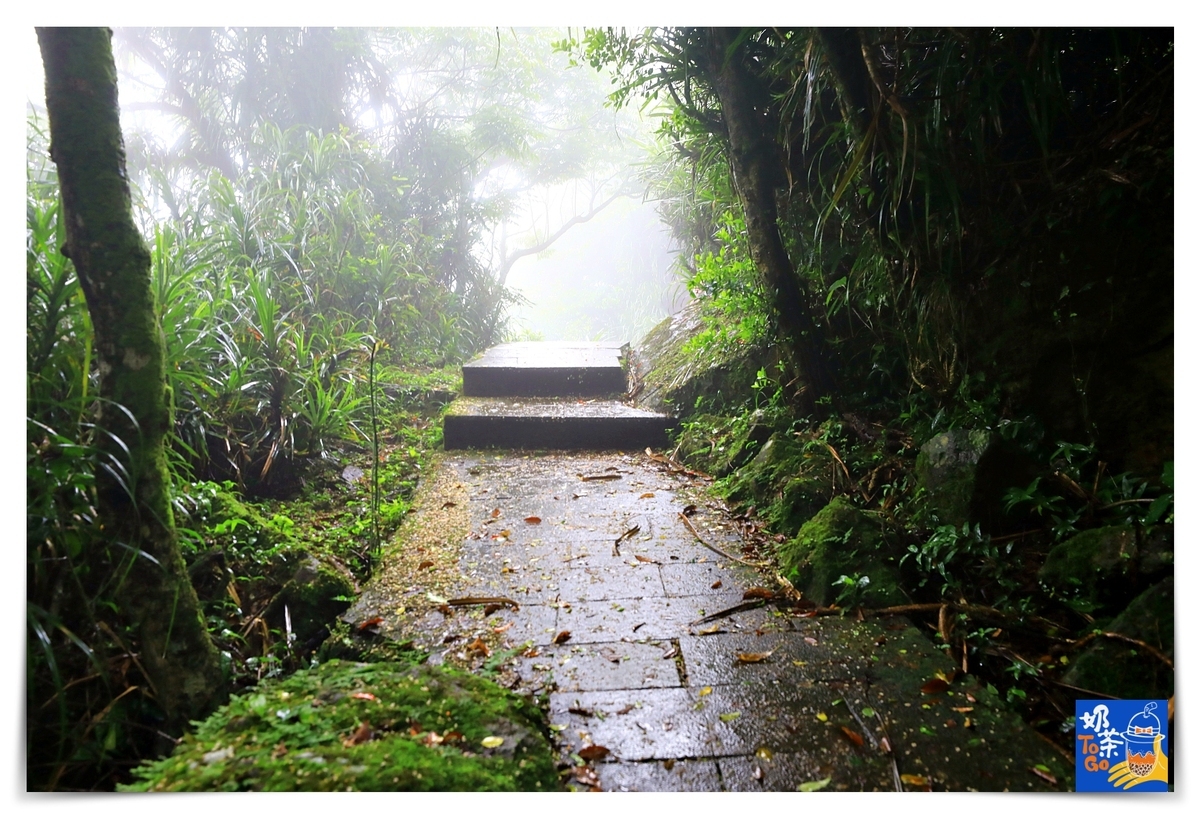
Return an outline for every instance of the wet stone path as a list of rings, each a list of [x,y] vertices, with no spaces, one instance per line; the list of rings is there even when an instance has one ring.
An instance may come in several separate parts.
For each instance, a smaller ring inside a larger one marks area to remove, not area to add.
[[[641,453],[529,453],[467,450],[447,454],[438,468],[466,501],[469,530],[458,553],[459,578],[452,580],[454,597],[505,597],[519,605],[471,614],[430,605],[420,625],[430,636],[432,663],[466,656],[466,640],[481,632],[498,642],[490,653],[512,652],[504,676],[512,687],[535,695],[545,704],[575,789],[667,791],[923,790],[1051,790],[1068,788],[1070,770],[1059,753],[995,702],[995,696],[968,677],[955,681],[949,660],[905,618],[856,621],[849,617],[805,618],[801,612],[768,605],[697,624],[704,617],[742,603],[747,588],[778,587],[770,575],[728,560],[701,544],[678,516],[693,501],[690,478]],[[729,521],[702,503],[689,520],[706,541],[729,554],[741,554],[741,540]],[[479,627],[463,636],[468,621]],[[954,683],[937,683],[939,672]]]

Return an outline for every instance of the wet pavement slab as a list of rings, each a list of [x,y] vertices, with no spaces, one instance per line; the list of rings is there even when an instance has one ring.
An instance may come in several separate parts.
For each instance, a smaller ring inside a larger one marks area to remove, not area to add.
[[[455,579],[445,596],[508,598],[518,608],[431,610],[419,621],[429,636],[430,661],[467,660],[475,639],[490,639],[490,655],[504,654],[507,685],[536,697],[548,714],[572,788],[634,791],[959,790],[1049,790],[1070,788],[1070,765],[972,677],[954,679],[951,661],[905,618],[814,617],[770,602],[728,614],[750,587],[777,588],[773,575],[723,557],[697,540],[678,514],[698,497],[693,478],[639,452],[531,453],[469,450],[447,454],[438,467],[464,507]],[[734,556],[745,556],[733,522],[701,501],[688,519],[706,542]],[[953,682],[928,687],[941,674]],[[1039,764],[1057,783],[1033,771]]]

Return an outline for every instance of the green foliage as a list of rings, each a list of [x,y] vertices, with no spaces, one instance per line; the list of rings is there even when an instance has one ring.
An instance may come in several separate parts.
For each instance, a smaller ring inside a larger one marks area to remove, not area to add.
[[[169,757],[136,769],[138,783],[122,789],[138,791],[382,791],[531,791],[560,789],[547,729],[537,708],[489,681],[448,668],[433,668],[392,663],[362,664],[333,661],[278,682],[268,682],[238,697],[200,724]]]

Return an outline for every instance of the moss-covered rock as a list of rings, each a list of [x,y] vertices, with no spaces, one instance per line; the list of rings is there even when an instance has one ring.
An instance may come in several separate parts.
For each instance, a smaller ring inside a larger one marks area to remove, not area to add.
[[[778,554],[783,572],[811,600],[820,605],[828,605],[836,600],[838,592],[834,584],[842,577],[869,577],[869,583],[860,586],[857,602],[874,607],[902,604],[908,602],[899,586],[892,555],[887,553],[879,525],[844,497],[837,497],[805,524],[796,536],[779,547]]]
[[[1063,678],[1065,684],[1122,698],[1166,698],[1174,694],[1174,672],[1164,662],[1131,644],[1102,637],[1093,642],[1076,660]],[[1148,644],[1173,660],[1174,632],[1174,577],[1168,577],[1136,597],[1104,630],[1121,634]]]
[[[133,771],[138,782],[124,789],[140,791],[531,791],[559,789],[554,757],[542,715],[535,705],[484,679],[449,669],[395,663],[361,664],[333,661],[278,682],[268,682],[234,699],[196,727],[195,733],[185,737],[172,755]]]
[[[1051,550],[1038,575],[1040,583],[1053,595],[1095,605],[1121,603],[1129,599],[1141,588],[1173,570],[1173,526],[1158,526],[1142,535],[1131,525],[1119,525],[1086,530],[1056,546]]]
[[[662,321],[631,349],[630,355],[632,380],[637,404],[646,409],[681,416],[693,408],[697,398],[703,395],[714,405],[741,403],[750,391],[758,370],[769,362],[765,350],[752,347],[711,350],[703,355],[688,351],[688,342],[704,330],[701,300],[697,299],[676,314]]]
[[[795,532],[829,501],[831,490],[829,475],[832,462],[827,454],[805,450],[804,446],[785,434],[774,433],[752,459],[728,479],[725,489],[730,501],[755,506],[776,532],[788,534]]]
[[[993,443],[992,433],[982,430],[956,429],[936,435],[921,447],[916,464],[917,484],[926,491],[928,512],[939,523],[960,526],[970,520],[972,503],[976,493],[976,480],[979,463]]]
[[[314,639],[323,639],[327,634],[326,627],[348,608],[357,589],[348,571],[330,558],[307,556],[301,562],[294,574],[283,586],[264,612],[263,617],[274,628],[284,630],[289,620],[296,642],[302,645]]]
[[[760,410],[745,416],[730,418],[709,414],[696,415],[682,427],[677,446],[677,455],[686,465],[717,477],[724,477],[744,465],[755,456],[775,431]]]

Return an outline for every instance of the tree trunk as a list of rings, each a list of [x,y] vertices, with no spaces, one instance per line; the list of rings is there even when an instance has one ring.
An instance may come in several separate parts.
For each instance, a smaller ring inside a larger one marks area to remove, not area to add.
[[[102,535],[120,556],[115,600],[140,637],[140,659],[170,729],[183,729],[189,719],[202,716],[224,697],[225,681],[218,654],[208,634],[178,547],[170,500],[164,441],[170,422],[165,375],[164,344],[151,285],[149,253],[133,221],[117,100],[117,83],[109,30],[93,28],[38,28],[37,32],[45,68],[52,160],[57,164],[67,238],[63,252],[74,264],[92,318],[99,375],[98,447],[126,471],[98,469],[97,483]]]
[[[832,378],[826,356],[824,332],[814,319],[810,307],[810,295],[797,276],[783,243],[779,229],[776,190],[783,171],[776,143],[765,127],[769,119],[756,106],[754,81],[736,53],[730,53],[737,29],[711,29],[706,67],[719,100],[726,133],[735,185],[743,205],[751,254],[771,296],[788,349],[806,385],[805,402],[810,410],[817,399],[832,394]]]

